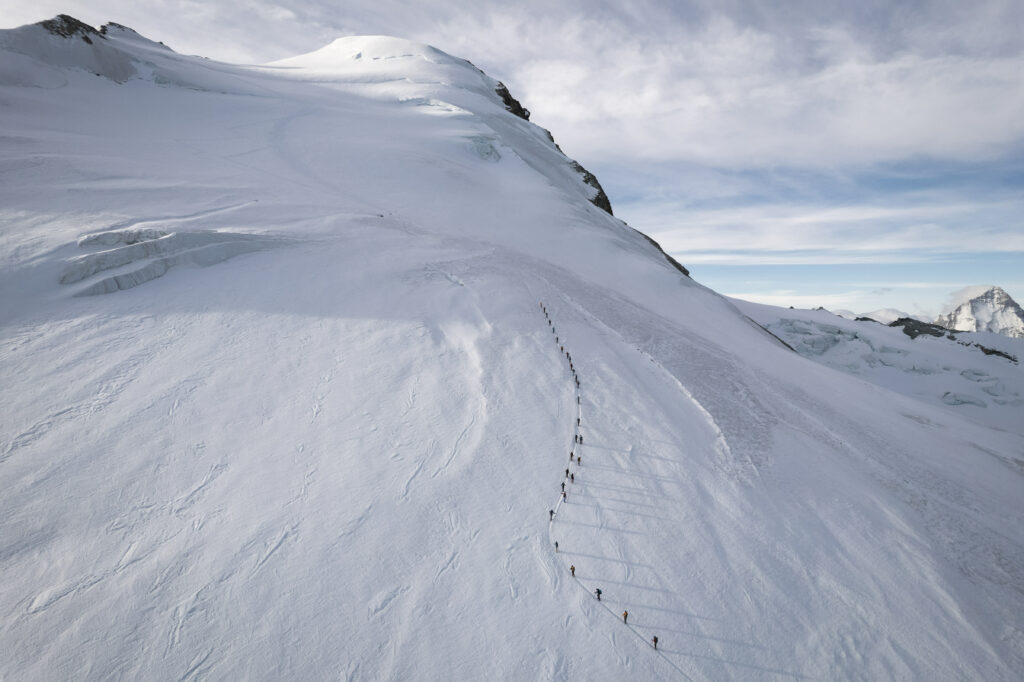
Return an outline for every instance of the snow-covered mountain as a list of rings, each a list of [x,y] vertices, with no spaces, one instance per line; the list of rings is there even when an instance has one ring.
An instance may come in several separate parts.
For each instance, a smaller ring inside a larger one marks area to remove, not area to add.
[[[1018,364],[945,339],[873,343],[877,358],[899,357],[900,381],[865,380],[801,356],[766,319],[699,285],[649,240],[610,215],[596,179],[564,155],[499,81],[432,47],[388,37],[345,38],[309,55],[254,68],[183,56],[116,24],[97,30],[62,19],[0,33],[0,535],[0,678],[557,679],[1018,679],[1024,671],[1024,426],[1009,417],[1020,394]],[[934,395],[947,379],[960,384],[946,390],[986,402],[954,404]],[[919,346],[938,369],[915,372]]]
[[[936,318],[935,323],[951,330],[989,332],[1017,338],[1024,338],[1024,310],[999,286],[969,288],[964,291],[964,295],[952,305],[948,311]]]
[[[871,312],[863,313],[853,313],[852,311],[841,309],[830,311],[835,315],[849,320],[864,319],[870,319],[885,324],[889,324],[899,319],[904,318],[914,319],[914,316],[894,308],[883,308]]]
[[[859,317],[865,317],[885,324],[889,324],[901,318],[908,318],[912,316],[902,311],[892,308],[886,308],[864,313]]]

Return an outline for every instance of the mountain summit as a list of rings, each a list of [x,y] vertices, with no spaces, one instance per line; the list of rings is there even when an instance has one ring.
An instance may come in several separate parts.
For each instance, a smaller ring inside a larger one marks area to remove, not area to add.
[[[948,312],[937,317],[934,323],[952,330],[974,332],[989,332],[1017,338],[1024,338],[1024,309],[997,285],[985,289],[980,292],[965,290],[970,298],[960,303]]]

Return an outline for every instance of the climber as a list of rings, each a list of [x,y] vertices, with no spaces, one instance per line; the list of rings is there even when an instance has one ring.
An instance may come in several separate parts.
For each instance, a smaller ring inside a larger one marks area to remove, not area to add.
[[[623,617],[624,623],[627,623],[628,621],[628,610],[624,610],[622,615]]]
[[[595,594],[598,601],[601,601],[602,590],[598,587],[595,591]]]

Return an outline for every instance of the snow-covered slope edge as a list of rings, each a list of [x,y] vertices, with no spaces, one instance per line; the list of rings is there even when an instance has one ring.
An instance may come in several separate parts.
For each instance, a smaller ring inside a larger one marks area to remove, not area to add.
[[[177,82],[140,77],[117,83],[76,68],[52,67],[63,85],[49,90],[6,83],[0,193],[0,383],[2,508],[1,677],[213,677],[394,679],[943,678],[1014,679],[1022,669],[1020,426],[996,430],[950,409],[876,387],[785,351],[719,296],[685,278],[637,235],[589,202],[593,195],[542,130],[513,115],[476,72],[405,41],[368,39],[360,60],[244,68],[166,54]],[[180,254],[205,238],[272,242],[209,267],[186,259],[143,285],[77,298],[79,283],[59,283],[77,257],[165,239]],[[581,383],[577,389],[561,346],[569,350]],[[567,500],[557,502],[568,464]]]

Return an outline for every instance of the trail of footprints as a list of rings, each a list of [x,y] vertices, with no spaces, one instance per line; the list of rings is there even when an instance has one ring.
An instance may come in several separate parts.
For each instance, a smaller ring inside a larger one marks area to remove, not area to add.
[[[569,464],[564,473],[564,479],[561,484],[561,491],[559,499],[553,509],[549,510],[549,528],[553,529],[554,520],[563,502],[567,502],[568,492],[580,473],[582,464],[581,453],[583,446],[581,384],[572,356],[558,332],[543,301],[540,301],[539,306],[544,315],[560,354],[567,363],[574,385],[577,408],[572,447],[569,456]],[[580,582],[575,573],[576,569],[575,565],[570,565],[569,569],[573,579]],[[602,590],[598,587],[594,593],[597,600],[601,601]],[[622,616],[624,623],[628,624],[628,610],[623,612]],[[657,650],[658,639],[655,635],[651,641],[653,647]],[[554,541],[553,546],[556,553],[560,550],[558,542]]]

